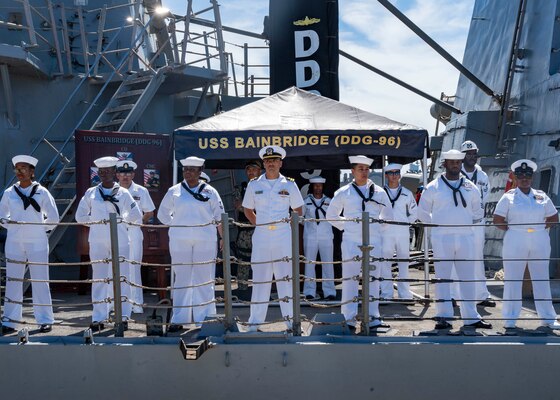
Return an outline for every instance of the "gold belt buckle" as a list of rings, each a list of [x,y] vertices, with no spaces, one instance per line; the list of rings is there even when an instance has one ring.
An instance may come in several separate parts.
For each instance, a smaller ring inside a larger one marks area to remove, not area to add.
[[[268,228],[270,230],[276,230],[277,228],[277,226],[275,225],[269,225]]]

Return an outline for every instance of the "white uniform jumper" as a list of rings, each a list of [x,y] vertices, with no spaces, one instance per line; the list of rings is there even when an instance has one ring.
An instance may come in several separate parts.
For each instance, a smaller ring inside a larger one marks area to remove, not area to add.
[[[393,221],[408,223],[412,223],[416,221],[417,217],[417,204],[414,196],[411,191],[399,185],[398,188],[392,189],[387,186],[384,187],[392,206],[393,212]],[[392,258],[396,252],[397,258],[408,259],[410,254],[410,230],[408,225],[395,225],[387,224],[383,233],[383,249],[385,258]],[[386,262],[383,266],[381,276],[387,280],[381,281],[381,297],[387,299],[393,298],[393,286],[391,268],[393,262]],[[410,284],[406,282],[397,281],[398,297],[401,299],[412,299],[413,296],[410,290]],[[399,275],[399,279],[408,279],[408,274],[409,262],[398,262]]]
[[[475,164],[475,170],[471,173],[464,171],[464,165],[460,173],[477,186],[481,194],[481,206],[484,211],[489,188],[489,180],[487,175],[478,164]],[[486,280],[484,262],[482,261],[474,261],[475,273],[475,299],[480,302],[490,297]],[[485,231],[485,222],[483,218],[478,225],[474,227],[474,258],[478,260],[482,260],[484,257]],[[457,284],[452,284],[452,298],[459,298],[459,292]],[[457,277],[455,271],[451,278],[455,280]]]
[[[520,189],[516,188],[509,191],[502,196],[497,205],[494,213],[505,218],[508,224],[528,224],[526,225],[509,225],[503,240],[503,259],[505,279],[504,288],[504,302],[502,311],[506,327],[514,327],[521,310],[522,281],[526,264],[531,275],[534,298],[544,300],[535,300],[536,311],[544,324],[553,324],[556,319],[556,313],[551,300],[551,291],[549,281],[549,258],[551,250],[549,233],[543,223],[547,217],[554,216],[557,212],[554,205],[550,199],[543,191],[532,189],[528,195],[524,194]]]
[[[249,324],[259,324],[265,322],[270,295],[272,278],[279,280],[285,277],[292,277],[291,263],[286,261],[270,261],[292,256],[291,237],[291,229],[289,224],[284,222],[271,225],[257,226],[252,237],[252,254],[251,259],[253,275],[253,288],[251,302],[262,302],[262,304],[251,304]],[[304,202],[300,192],[294,181],[281,175],[276,179],[268,180],[264,174],[248,183],[242,205],[244,208],[256,210],[256,224],[265,224],[289,217],[289,208],[295,209],[303,206]],[[276,283],[279,298],[289,297],[289,302],[280,301],[282,316],[293,318],[292,294],[292,281],[280,281]],[[286,325],[291,329],[291,320]]]
[[[26,188],[21,188],[18,183],[6,189],[0,203],[0,218],[23,222],[43,223],[47,224],[59,222],[59,216],[55,202],[48,190],[36,182],[32,182],[32,185]],[[29,266],[31,278],[35,280],[49,280],[49,272],[48,262],[49,254],[49,245],[46,231],[53,229],[53,225],[31,225],[1,224],[8,231],[5,247],[5,255],[8,260],[36,262],[41,264]],[[6,281],[5,305],[2,325],[15,328],[18,321],[22,321],[22,305],[14,303],[23,301],[23,285],[21,281],[10,281],[10,278],[23,279],[25,271],[25,264],[15,263],[6,260]],[[32,282],[32,295],[34,304],[47,304],[43,306],[34,306],[33,309],[35,318],[40,325],[54,323],[51,295],[48,282]]]
[[[112,188],[103,188],[101,184],[88,189],[80,201],[75,216],[77,222],[86,223],[109,219],[109,213],[115,213],[126,222],[141,223],[141,213],[136,203],[127,189],[120,187],[116,182]],[[95,224],[89,226],[89,253],[91,261],[106,259],[111,259],[111,247],[110,228],[108,224]],[[101,282],[92,284],[92,302],[96,303],[93,307],[92,322],[101,322],[108,319],[109,313],[114,306],[112,302],[108,303],[104,302],[106,298],[114,298],[112,282],[106,283]],[[128,230],[129,226],[125,223],[119,223],[117,229],[118,234],[119,256],[128,259],[130,252]],[[110,263],[92,263],[92,276],[93,280],[112,278],[112,268]],[[124,320],[131,318],[132,304],[127,301],[122,303],[122,315]],[[120,262],[120,274],[130,280],[130,264],[126,262]],[[123,282],[121,286],[121,297],[131,298],[130,285]]]
[[[138,285],[142,285],[141,272],[141,265],[143,254],[143,236],[142,229],[137,226],[129,226],[128,231],[130,242],[130,259],[138,263],[139,264],[130,264],[130,270],[131,282]],[[154,211],[155,207],[148,190],[144,187],[132,182],[128,189],[143,214],[145,213]],[[139,287],[131,287],[131,296],[134,303],[139,305],[140,308],[143,303],[143,290]],[[141,313],[141,308],[136,310]]]
[[[328,210],[326,218],[335,227],[344,231],[342,245],[342,260],[348,260],[357,256],[361,257],[362,253],[359,247],[362,243],[362,223],[348,220],[357,218],[361,219],[363,211],[369,212],[370,218],[393,219],[392,207],[385,191],[368,179],[367,184],[358,188],[353,182],[336,191]],[[355,327],[355,319],[358,309],[358,302],[345,303],[358,296],[359,281],[351,278],[355,276],[361,275],[361,261],[347,261],[343,263],[342,273],[343,277],[342,290],[342,303],[341,310],[349,324]],[[371,255],[378,258],[383,256],[381,232],[382,228],[376,223],[370,223],[370,243],[373,247]],[[372,327],[381,324],[379,309],[379,301],[375,300],[369,304],[369,313],[373,320],[369,323]],[[379,293],[379,280],[375,279],[370,284],[370,297],[376,298]],[[381,263],[377,262],[370,275],[376,278],[380,278],[381,268]],[[340,215],[344,212],[344,216]]]
[[[435,263],[435,275],[437,279],[449,280],[454,266],[460,281],[460,304],[461,316],[465,325],[475,323],[482,319],[476,310],[474,278],[474,271],[472,261],[452,261],[458,259],[473,259],[474,234],[471,226],[465,227],[431,227],[431,240],[435,258],[444,260]],[[480,199],[480,193],[477,187],[468,180],[464,178],[454,181],[447,180],[443,175],[428,184],[422,194],[419,205],[418,216],[422,222],[437,224],[471,225],[483,217]],[[453,309],[450,292],[450,283],[436,283],[436,299],[446,301],[436,303],[436,317],[447,318],[453,318]]]
[[[194,323],[200,327],[206,316],[216,314],[215,295],[215,260],[218,248],[218,237],[216,225],[211,222],[221,220],[221,215],[224,211],[223,203],[217,191],[211,186],[201,181],[192,188],[184,181],[169,188],[160,205],[157,216],[162,223],[170,226],[169,233],[169,245],[172,263],[186,265],[173,265],[172,274],[176,277],[173,281],[173,314],[170,323],[179,325]],[[207,262],[212,260],[212,262],[196,265],[192,263]],[[211,283],[196,287],[191,287],[209,282]],[[185,225],[190,227],[181,227],[177,225]],[[208,224],[201,227],[194,226]]]
[[[328,279],[322,282],[323,297],[336,296],[336,292],[334,280],[333,257],[333,239],[334,237],[331,224],[326,221],[314,222],[310,221],[306,221],[304,225],[304,232],[303,236],[305,257],[311,261],[316,261],[318,252],[320,254],[322,267],[322,279]],[[304,217],[307,219],[325,219],[326,212],[330,204],[330,198],[324,195],[321,199],[317,199],[311,194],[305,198],[304,211]],[[316,282],[306,280],[304,284],[304,295],[316,296]],[[305,275],[310,278],[315,278],[315,264],[305,264]]]

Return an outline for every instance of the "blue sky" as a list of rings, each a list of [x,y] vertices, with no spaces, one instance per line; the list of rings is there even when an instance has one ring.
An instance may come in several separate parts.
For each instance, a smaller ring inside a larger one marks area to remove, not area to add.
[[[443,91],[447,95],[454,95],[459,73],[375,0],[339,0],[339,48],[400,79],[438,98]],[[342,102],[398,121],[420,126],[433,133],[436,121],[429,115],[430,102],[341,57],[339,69],[340,97]],[[397,0],[391,2],[456,58],[461,61],[471,18],[474,0]],[[219,0],[222,22],[225,25],[260,33],[264,16],[268,14],[268,0]],[[186,0],[163,0],[164,4],[176,14],[186,14]],[[227,42],[239,44],[246,42],[254,46],[263,46],[262,41],[234,35],[224,35]],[[268,64],[267,52],[255,51],[251,53],[251,64]],[[236,61],[242,61],[242,54],[239,48],[230,45],[227,50],[232,52]],[[199,10],[209,6],[208,0],[196,0],[194,9]],[[202,18],[209,18],[209,14],[202,14]],[[266,71],[254,71],[257,75]]]

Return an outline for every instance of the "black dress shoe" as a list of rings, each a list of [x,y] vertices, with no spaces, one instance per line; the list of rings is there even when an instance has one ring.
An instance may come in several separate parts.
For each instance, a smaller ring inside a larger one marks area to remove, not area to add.
[[[100,331],[105,329],[104,324],[100,322],[95,321],[91,323],[89,327],[94,330],[98,330]]]
[[[446,329],[450,329],[452,328],[452,324],[444,320],[438,320],[435,325],[435,329],[438,330]]]
[[[1,330],[2,335],[10,334],[16,332],[16,329],[8,326],[3,326],[2,325]]]
[[[480,320],[474,323],[465,325],[465,327],[471,328],[490,329],[492,328],[492,324],[489,323],[483,320]]]
[[[52,331],[52,325],[50,324],[41,324],[39,331],[43,333]]]
[[[167,330],[167,332],[173,333],[178,332],[183,329],[183,326],[178,324],[170,324]]]
[[[491,299],[488,298],[478,303],[478,306],[485,307],[496,307],[496,302]]]
[[[325,299],[327,301],[334,301],[336,300],[336,296],[332,295],[328,295],[330,296],[326,296]]]
[[[310,295],[306,295],[305,298],[306,300],[311,301],[315,300],[317,298],[314,296]]]

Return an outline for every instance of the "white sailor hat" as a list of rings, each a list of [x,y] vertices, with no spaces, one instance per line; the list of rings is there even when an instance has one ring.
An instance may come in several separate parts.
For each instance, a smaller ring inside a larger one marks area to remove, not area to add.
[[[309,179],[309,183],[313,184],[314,183],[319,183],[324,184],[326,181],[326,179],[322,177],[318,176],[317,177],[313,177]]]
[[[202,167],[204,164],[205,160],[201,158],[193,156],[191,156],[184,159],[180,160],[180,162],[183,166]]]
[[[128,160],[121,160],[116,163],[117,172],[131,172],[137,169],[137,165],[134,161]]]
[[[441,153],[441,159],[444,160],[463,160],[465,156],[465,153],[455,149],[451,149],[450,151],[444,152]]]
[[[537,164],[531,160],[527,159],[522,159],[514,162],[511,166],[511,170],[515,173],[532,173],[536,172],[537,168]]]
[[[463,152],[474,150],[479,150],[475,142],[471,141],[472,140],[467,140],[461,144],[460,151]]]
[[[402,164],[392,163],[391,163],[387,165],[383,168],[384,172],[390,171],[397,170],[400,172],[402,168]]]
[[[12,162],[14,166],[18,163],[26,163],[34,167],[37,165],[38,161],[39,160],[35,158],[30,156],[24,155],[17,155],[12,158]]]
[[[367,157],[362,155],[359,155],[355,156],[349,156],[349,162],[352,164],[364,164],[370,167],[373,162],[373,159]]]
[[[269,159],[277,158],[284,159],[286,155],[286,152],[282,147],[278,146],[264,146],[259,152],[259,156],[262,160]]]
[[[102,157],[95,160],[94,161],[94,165],[99,168],[106,168],[115,167],[118,161],[119,161],[117,157],[107,156],[106,157]]]
[[[201,172],[199,179],[205,181],[207,183],[211,182],[211,180],[209,176],[204,172]]]

